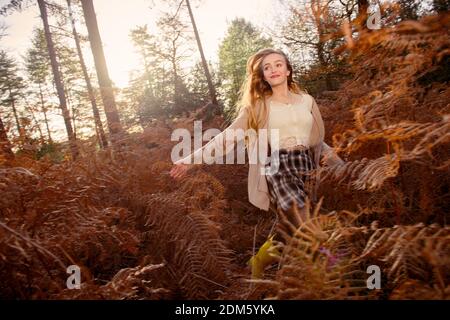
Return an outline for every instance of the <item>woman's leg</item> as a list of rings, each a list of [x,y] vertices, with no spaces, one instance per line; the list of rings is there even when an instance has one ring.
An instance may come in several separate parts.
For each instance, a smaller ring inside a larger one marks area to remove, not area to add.
[[[276,228],[278,236],[275,237],[276,240],[284,242],[291,237],[300,226],[306,221],[307,215],[307,210],[306,205],[299,207],[294,204],[288,209],[286,210],[279,209],[277,213],[278,218],[278,222]]]

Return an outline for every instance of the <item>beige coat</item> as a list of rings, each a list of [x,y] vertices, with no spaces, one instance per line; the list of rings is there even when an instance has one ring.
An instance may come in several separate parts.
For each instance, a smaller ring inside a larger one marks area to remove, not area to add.
[[[331,148],[324,142],[324,126],[322,118],[315,99],[310,94],[302,94],[296,96],[300,103],[304,104],[311,109],[314,121],[310,134],[309,146],[313,148],[315,157],[314,161],[318,169],[322,152],[327,154],[326,160],[328,164],[332,164],[338,161],[342,161],[338,156],[333,153]],[[267,211],[269,210],[270,202],[269,194],[266,176],[260,173],[263,168],[266,159],[262,159],[255,164],[249,163],[248,184],[248,194],[249,200],[252,204],[261,209]],[[234,143],[226,138],[233,135],[227,135],[227,131],[232,130],[232,132],[238,129],[247,130],[248,118],[248,108],[242,108],[233,123],[212,139],[204,146],[195,151],[194,153],[174,163],[191,163],[187,158],[194,156],[200,156],[204,149],[213,147],[224,151],[224,146],[228,143]],[[249,139],[249,143],[247,152],[252,152],[257,145],[258,139]],[[268,123],[268,115],[263,123],[262,129],[267,129]],[[268,107],[272,97],[267,97],[266,102]],[[313,190],[313,198],[315,198],[316,190]],[[226,155],[225,151],[220,157]],[[315,179],[319,179],[318,174]],[[316,187],[319,184],[315,183]],[[260,111],[262,108],[258,108]],[[268,143],[267,139],[264,139]]]

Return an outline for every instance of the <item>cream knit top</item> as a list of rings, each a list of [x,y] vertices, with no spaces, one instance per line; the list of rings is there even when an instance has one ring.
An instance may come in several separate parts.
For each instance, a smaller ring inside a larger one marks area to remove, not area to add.
[[[313,122],[313,119],[311,107],[305,104],[305,99],[297,99],[295,103],[291,104],[287,104],[271,100],[269,104],[269,119],[268,126],[269,132],[268,136],[269,142],[272,148],[277,143],[272,139],[276,139],[276,135],[272,137],[270,133],[272,129],[279,129],[278,142],[279,149],[292,147],[298,145],[308,146],[309,137]]]

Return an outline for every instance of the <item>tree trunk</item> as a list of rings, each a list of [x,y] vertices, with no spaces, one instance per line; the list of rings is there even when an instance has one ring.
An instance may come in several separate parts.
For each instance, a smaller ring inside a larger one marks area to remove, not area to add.
[[[62,80],[60,76],[59,69],[53,42],[51,36],[48,20],[46,6],[44,0],[38,0],[41,17],[43,21],[46,40],[50,58],[51,62],[52,70],[54,76],[55,84],[58,96],[60,102],[60,106],[64,120],[73,160],[77,158],[79,154],[78,148],[71,124],[69,112],[67,108],[67,103],[65,93],[63,87]]]
[[[369,7],[369,3],[368,0],[358,0],[358,15],[356,19],[356,25],[359,30],[363,30],[370,31],[367,27],[367,22],[368,16],[367,11]]]
[[[34,112],[32,107],[28,106],[28,109],[31,114],[32,118],[36,124],[38,131],[39,131],[40,141],[41,144],[45,143],[45,141],[43,133],[38,121],[37,120]]]
[[[13,96],[12,98],[11,88],[8,88],[10,98],[11,102],[11,107],[13,111],[14,116],[16,123],[16,127],[18,131],[19,136],[22,137],[23,132],[22,132],[19,119],[18,117],[17,110],[15,106],[15,102]]]
[[[210,96],[211,102],[216,105],[217,105],[216,91],[215,90],[209,70],[208,65],[206,61],[202,47],[201,41],[199,36],[195,21],[191,8],[189,0],[185,0],[187,5],[190,17],[194,31],[199,50],[201,56],[203,68],[207,79]]]
[[[173,56],[172,54],[171,60],[173,72],[173,76],[174,92],[174,103],[176,108],[180,107],[178,105],[179,98],[178,95],[179,90],[178,89],[178,75],[176,61],[176,49],[173,50]]]
[[[26,96],[22,96],[25,101],[27,108],[27,109],[31,114],[33,120],[36,124],[37,128],[39,132],[40,138],[40,143],[44,145],[45,141],[43,133],[38,121],[35,115],[34,109],[28,102],[28,100]]]
[[[73,131],[74,137],[77,138],[77,134],[76,119],[74,104],[72,102],[71,96],[69,90],[66,90],[67,94],[67,97],[68,107],[71,111],[71,116]]]
[[[0,116],[0,155],[3,155],[7,160],[11,160],[14,158],[14,154],[12,150],[10,142],[7,136],[7,134],[1,118]]]
[[[116,105],[114,94],[109,75],[105,58],[97,21],[92,0],[81,0],[83,12],[89,36],[89,39],[96,69],[100,91],[104,106],[109,130],[112,135],[122,132],[122,128]]]
[[[39,89],[41,104],[42,111],[44,115],[44,118],[47,132],[48,136],[49,143],[53,143],[50,130],[49,128],[49,124],[47,116],[47,110],[44,103],[43,95],[42,91],[41,84],[39,84]]]
[[[108,144],[101,120],[94,93],[93,89],[87,70],[82,52],[79,38],[78,34],[76,30],[75,23],[72,12],[71,1],[67,0],[68,9],[70,18],[72,25],[72,31],[74,38],[80,62],[87,88],[89,97],[91,104],[94,117],[95,124],[98,141],[101,148],[106,148]]]
[[[327,91],[329,91],[333,90],[333,87],[329,72],[327,70],[327,64],[325,58],[324,47],[324,43],[320,41],[317,45],[317,49],[318,59],[324,74]]]
[[[327,70],[328,63],[327,63],[325,55],[325,41],[326,41],[324,37],[326,33],[325,26],[324,28],[322,17],[325,13],[327,8],[324,8],[321,1],[311,1],[311,10],[313,14],[314,21],[317,33],[319,35],[319,39],[316,45],[317,57],[323,73],[324,74],[327,91],[333,90],[333,87],[329,72]]]

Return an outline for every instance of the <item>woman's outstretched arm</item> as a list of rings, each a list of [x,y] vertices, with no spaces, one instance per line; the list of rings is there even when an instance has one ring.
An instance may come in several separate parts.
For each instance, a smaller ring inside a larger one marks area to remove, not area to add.
[[[235,134],[238,129],[242,130],[245,132],[247,128],[248,114],[248,108],[245,107],[240,109],[239,113],[235,120],[224,130],[213,138],[206,144],[189,155],[175,162],[170,172],[171,176],[175,178],[180,178],[186,174],[188,170],[194,166],[194,160],[197,156],[201,158],[205,150],[211,150],[210,147],[214,150],[222,150],[222,154],[218,155],[221,157],[226,156],[230,152],[234,150],[225,148],[228,143],[234,143],[237,137],[237,143],[244,135]]]

